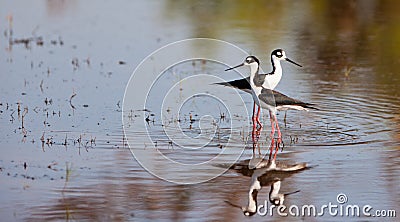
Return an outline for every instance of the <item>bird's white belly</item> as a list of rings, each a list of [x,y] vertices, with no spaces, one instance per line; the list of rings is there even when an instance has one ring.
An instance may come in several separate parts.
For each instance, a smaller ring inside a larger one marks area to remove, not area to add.
[[[267,77],[262,86],[267,89],[273,89],[277,86],[280,81],[280,78],[278,78],[274,75],[277,75],[275,74],[274,73],[273,78],[269,78]]]
[[[279,83],[282,77],[282,70],[280,66],[278,67],[277,65],[277,67],[274,74],[270,75],[267,75],[264,82],[262,86],[267,89],[274,89]]]
[[[255,103],[259,106],[264,109],[267,109],[274,113],[277,111],[275,106],[272,106],[267,104],[259,99],[258,95],[260,95],[262,91],[263,87],[259,87],[255,86],[253,77],[250,77],[250,84],[252,88],[252,96]]]

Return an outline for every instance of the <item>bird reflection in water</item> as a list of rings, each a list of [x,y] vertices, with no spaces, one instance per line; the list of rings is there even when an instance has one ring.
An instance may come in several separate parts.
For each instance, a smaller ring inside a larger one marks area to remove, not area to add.
[[[288,193],[281,193],[280,191],[284,179],[291,177],[293,175],[309,168],[306,163],[288,164],[282,161],[276,161],[278,149],[278,147],[273,138],[270,147],[270,151],[268,159],[261,158],[260,154],[256,154],[256,147],[259,151],[258,139],[257,136],[253,137],[253,157],[250,159],[244,160],[232,165],[231,169],[245,176],[251,177],[248,195],[248,204],[245,206],[239,206],[228,201],[224,201],[234,207],[240,208],[243,212],[245,216],[252,216],[257,213],[257,195],[263,187],[270,187],[269,198],[269,202],[274,205],[277,206],[283,205],[286,197],[292,194],[300,192],[300,190],[293,191]],[[251,134],[257,135],[257,131]]]

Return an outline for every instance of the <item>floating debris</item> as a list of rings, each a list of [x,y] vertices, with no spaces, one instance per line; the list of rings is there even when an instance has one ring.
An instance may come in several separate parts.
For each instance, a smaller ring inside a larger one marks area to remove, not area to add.
[[[44,101],[45,105],[48,106],[46,105],[51,105],[52,103],[52,99],[51,98],[49,99],[46,97]]]
[[[86,58],[84,61],[87,65],[88,67],[90,67],[90,62],[91,64],[90,59],[90,57]]]
[[[37,46],[43,46],[44,42],[42,37],[28,37],[30,38],[13,39],[10,41],[10,45],[22,44],[26,47],[24,48],[30,49],[30,44],[31,42],[35,42]]]
[[[74,57],[76,58],[73,58],[71,62],[73,66],[73,69],[74,71],[78,69],[79,67],[79,62],[78,58]]]
[[[119,100],[116,105],[117,105],[117,106],[120,110],[121,106],[120,108],[120,102],[122,101]]]

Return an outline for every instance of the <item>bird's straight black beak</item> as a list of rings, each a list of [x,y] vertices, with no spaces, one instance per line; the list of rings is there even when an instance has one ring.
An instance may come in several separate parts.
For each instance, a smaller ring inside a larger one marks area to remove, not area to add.
[[[285,60],[300,67],[303,67],[301,65],[293,61],[288,58],[285,59]]]
[[[286,196],[300,192],[300,190],[297,190],[297,191],[286,193],[283,195]]]
[[[244,65],[244,63],[238,65],[237,66],[226,69],[225,71],[227,71],[240,67]]]
[[[241,209],[243,208],[241,206],[237,205],[225,200],[224,202],[233,207]]]

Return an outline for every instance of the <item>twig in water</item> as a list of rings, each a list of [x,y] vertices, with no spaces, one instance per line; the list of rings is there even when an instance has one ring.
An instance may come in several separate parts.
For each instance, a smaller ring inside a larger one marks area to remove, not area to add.
[[[17,106],[18,115],[18,119],[20,119],[21,105],[21,103],[19,102],[17,102],[18,108]]]
[[[90,143],[92,148],[93,144],[96,145],[96,137],[92,138],[92,137],[91,135],[91,138]]]
[[[69,101],[70,105],[73,110],[76,109],[74,105],[72,103],[72,99],[77,95],[73,90],[73,93],[70,98]]]
[[[65,145],[63,146],[67,147],[67,133],[63,144],[61,145]]]
[[[21,121],[22,125],[21,123],[22,127],[21,125],[22,129],[24,129],[24,119],[26,115],[28,112],[28,107],[25,107],[23,112],[22,115]]]
[[[41,92],[43,93],[43,84],[44,80],[41,80],[40,87]]]
[[[353,67],[351,66],[352,67],[347,68],[349,67],[345,67],[344,74],[347,80],[349,78],[350,74],[351,70],[352,72]]]
[[[72,163],[70,164],[69,165],[67,161],[66,164],[66,170],[65,181],[64,186],[62,192],[64,192],[68,182],[69,182],[72,171]]]
[[[44,153],[45,150],[44,149],[45,139],[44,138],[45,132],[43,132],[42,137],[40,138],[42,145],[42,149]]]
[[[10,122],[12,122],[12,124],[15,119],[13,115],[15,113],[15,109],[10,115],[11,117]]]

